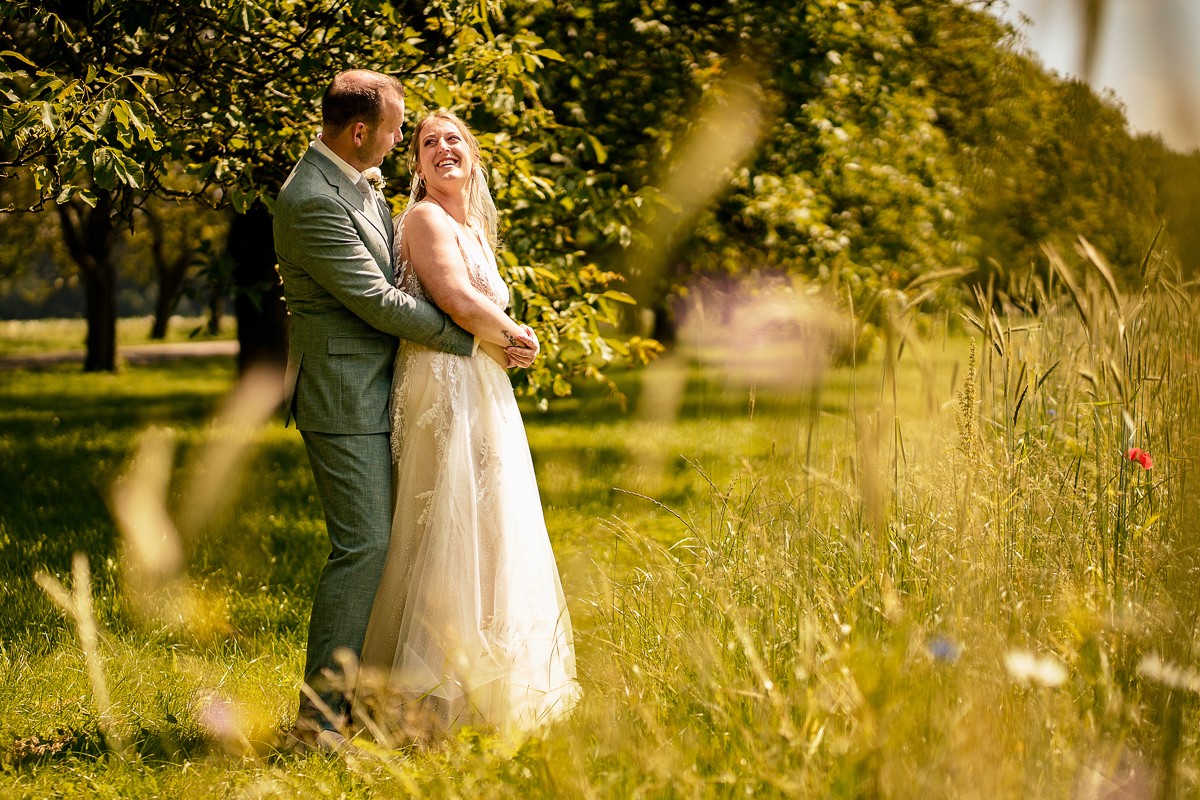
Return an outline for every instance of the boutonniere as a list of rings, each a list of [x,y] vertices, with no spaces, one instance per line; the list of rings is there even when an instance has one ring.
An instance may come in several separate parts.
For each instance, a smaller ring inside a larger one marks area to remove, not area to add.
[[[371,167],[364,171],[363,175],[371,186],[374,191],[381,196],[385,185],[385,179],[380,169],[376,167]]]

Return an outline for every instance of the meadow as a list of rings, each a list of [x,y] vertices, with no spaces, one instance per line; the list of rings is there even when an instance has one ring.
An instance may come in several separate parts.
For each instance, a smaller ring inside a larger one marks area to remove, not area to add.
[[[51,320],[0,320],[0,356],[10,356],[65,351],[76,351],[84,349],[86,332],[83,321],[78,319],[55,319]],[[165,342],[181,342],[195,340],[234,339],[233,320],[226,321],[223,331],[215,337],[207,332],[207,318],[174,316],[169,320]],[[117,346],[141,345],[153,342],[149,337],[153,320],[150,316],[120,318],[117,322]]]
[[[627,403],[589,387],[525,416],[550,528],[575,626],[583,701],[572,717],[535,738],[513,743],[473,729],[435,749],[395,751],[365,743],[341,757],[281,753],[274,748],[293,713],[309,600],[325,550],[320,512],[299,435],[273,420],[231,445],[220,422],[236,376],[229,360],[191,359],[90,376],[64,366],[2,373],[0,394],[0,795],[16,797],[627,797],[1016,798],[1187,797],[1200,792],[1196,716],[1200,677],[1196,454],[1200,343],[1195,287],[1144,268],[1141,292],[1118,293],[1103,262],[1084,253],[1078,263],[1060,265],[1061,300],[1037,291],[1037,315],[970,311],[918,319],[897,306],[884,315],[879,342],[863,363],[828,362],[810,310],[771,330],[707,328],[648,368],[613,375]],[[75,624],[34,578],[52,589],[86,585],[97,630]],[[222,447],[245,459],[218,460]]]

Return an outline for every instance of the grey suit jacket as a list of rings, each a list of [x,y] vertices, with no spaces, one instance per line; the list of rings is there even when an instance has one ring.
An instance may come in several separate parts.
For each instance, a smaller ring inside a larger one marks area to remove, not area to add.
[[[290,348],[284,392],[289,422],[293,415],[300,430],[340,434],[386,433],[390,428],[389,401],[394,359],[400,337],[441,350],[466,355],[472,352],[474,339],[434,306],[412,297],[393,286],[392,231],[388,206],[378,199],[382,228],[366,213],[368,201],[343,172],[325,156],[310,148],[293,170],[275,202],[273,230],[279,270],[290,315]]]

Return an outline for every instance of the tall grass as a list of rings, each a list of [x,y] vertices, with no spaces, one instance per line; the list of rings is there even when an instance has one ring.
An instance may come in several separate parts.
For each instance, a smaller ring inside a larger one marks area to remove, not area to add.
[[[1200,330],[1190,314],[1197,292],[1147,257],[1141,293],[1120,294],[1100,256],[1082,243],[1079,253],[1056,258],[1055,286],[1030,289],[1039,314],[1021,317],[981,291],[984,313],[953,320],[921,330],[898,306],[887,317],[882,352],[865,365],[802,371],[805,380],[768,380],[705,345],[621,381],[635,409],[628,417],[586,394],[528,422],[551,528],[576,626],[584,699],[574,715],[541,737],[514,744],[472,730],[436,749],[394,753],[366,743],[341,759],[273,754],[272,745],[291,714],[306,605],[321,555],[319,514],[297,439],[274,427],[261,433],[240,501],[181,538],[180,596],[198,599],[170,620],[139,612],[121,535],[96,504],[75,504],[74,516],[56,524],[108,531],[76,540],[94,565],[98,645],[112,695],[106,720],[131,747],[125,758],[98,736],[100,716],[75,637],[29,578],[40,565],[66,583],[72,544],[22,552],[35,533],[36,511],[6,504],[0,536],[16,619],[0,622],[0,706],[34,708],[0,713],[0,731],[12,742],[0,783],[16,794],[50,796],[98,786],[115,796],[729,797],[1184,797],[1196,794],[1197,623],[1195,453]],[[215,395],[199,407],[174,410],[181,454],[156,463],[165,525],[187,528],[190,464],[202,462]],[[91,432],[76,409],[47,441],[66,460]],[[4,423],[49,416],[48,403],[27,387]],[[32,459],[31,428],[0,441],[11,460]],[[91,378],[62,373],[53,380],[66,398]],[[114,467],[131,463],[128,440],[103,456]],[[1127,458],[1133,446],[1153,454],[1150,470]],[[130,432],[147,420],[108,418]],[[32,502],[61,495],[43,486]]]

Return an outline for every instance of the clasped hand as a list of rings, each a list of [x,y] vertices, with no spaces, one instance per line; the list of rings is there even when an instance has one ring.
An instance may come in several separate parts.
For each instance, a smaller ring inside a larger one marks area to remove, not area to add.
[[[531,366],[540,351],[540,344],[532,328],[523,324],[519,328],[520,334],[515,339],[519,344],[503,348],[498,345],[487,342],[480,343],[483,352],[505,368],[527,368]]]

